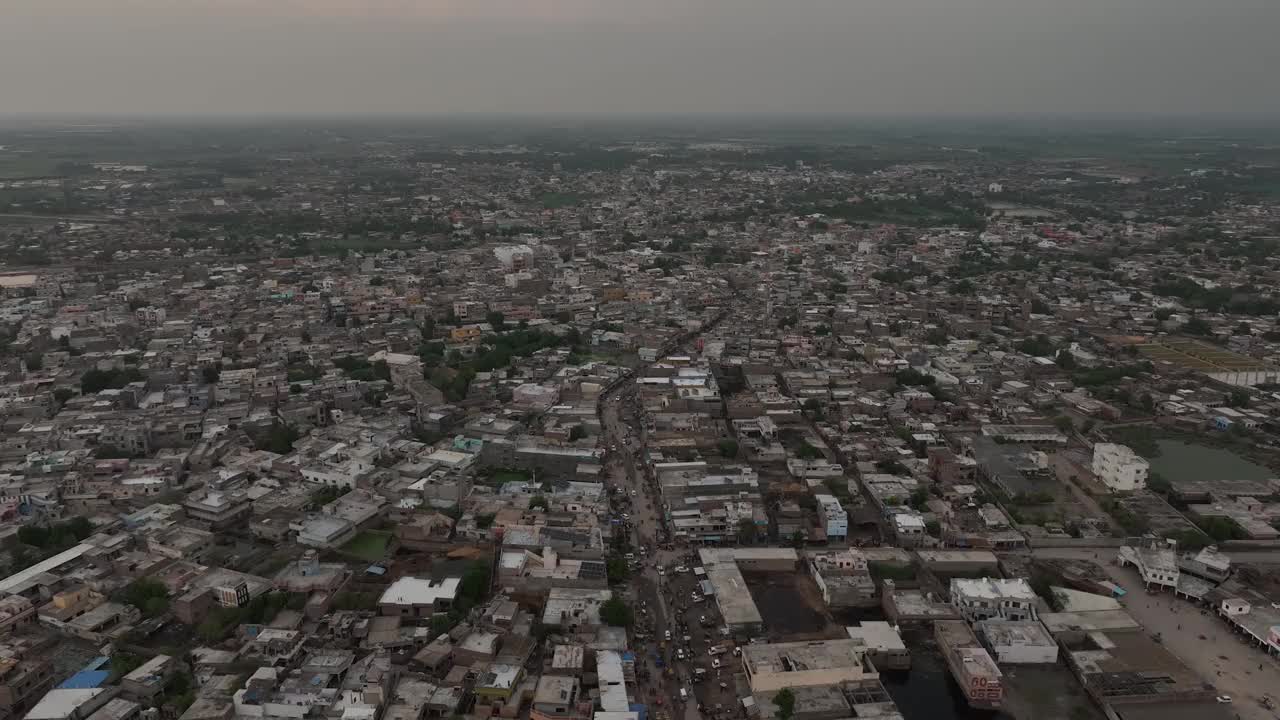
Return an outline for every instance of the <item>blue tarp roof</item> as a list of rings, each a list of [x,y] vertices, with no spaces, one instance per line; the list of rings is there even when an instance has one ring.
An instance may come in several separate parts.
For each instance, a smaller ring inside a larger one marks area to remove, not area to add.
[[[58,686],[61,689],[94,689],[102,686],[110,676],[110,672],[101,670],[83,670],[76,673]]]

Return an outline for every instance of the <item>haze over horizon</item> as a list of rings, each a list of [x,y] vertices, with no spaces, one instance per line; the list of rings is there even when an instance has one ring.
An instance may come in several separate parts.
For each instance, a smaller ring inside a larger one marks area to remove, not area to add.
[[[237,115],[268,114],[729,114],[968,115],[1029,114],[1280,115],[1273,70],[1280,66],[1280,46],[1271,38],[1280,23],[1280,4],[1272,0],[1072,0],[684,0],[61,0],[7,0],[0,29],[0,114]]]

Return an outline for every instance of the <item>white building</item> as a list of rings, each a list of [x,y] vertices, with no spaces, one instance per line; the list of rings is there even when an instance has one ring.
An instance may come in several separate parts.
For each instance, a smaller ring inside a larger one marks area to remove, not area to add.
[[[1091,470],[1098,480],[1114,492],[1131,492],[1145,488],[1149,467],[1148,462],[1136,454],[1128,446],[1110,443],[1097,443],[1094,448]]]
[[[919,512],[908,510],[893,513],[892,519],[896,536],[900,544],[904,547],[914,547],[921,544],[927,536],[927,523]]]
[[[493,250],[495,256],[507,271],[518,271],[523,270],[531,266],[533,258],[533,250],[527,244],[515,245],[498,247]]]
[[[992,619],[981,621],[975,625],[978,636],[983,644],[1001,665],[1008,664],[1052,664],[1057,662],[1058,652],[1058,644],[1044,626],[1037,620],[1013,621]]]
[[[844,539],[848,534],[848,515],[841,505],[838,499],[831,495],[818,493],[815,497],[819,505],[825,522],[825,529],[828,540],[837,539]]]
[[[1140,540],[1137,544],[1121,546],[1117,559],[1122,567],[1131,565],[1137,569],[1145,586],[1149,589],[1153,586],[1157,588],[1167,588],[1176,591],[1180,574],[1176,553],[1176,543],[1172,540],[1163,541],[1155,539]]]
[[[1005,620],[1034,620],[1038,618],[1037,607],[1037,596],[1026,579],[979,578],[975,579],[953,578],[950,587],[951,601],[964,619],[972,623],[993,618]]]
[[[429,618],[435,613],[449,610],[456,598],[460,585],[460,578],[446,578],[440,581],[405,576],[397,580],[385,590],[379,600],[381,614],[385,615],[418,618]]]

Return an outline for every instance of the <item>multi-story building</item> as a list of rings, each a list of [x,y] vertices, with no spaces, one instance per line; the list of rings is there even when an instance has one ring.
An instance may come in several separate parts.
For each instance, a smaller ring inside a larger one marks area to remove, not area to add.
[[[202,495],[194,495],[186,499],[183,505],[189,519],[203,524],[214,530],[221,530],[236,526],[247,520],[252,511],[252,505],[248,498],[217,491],[210,491]]]
[[[0,600],[0,637],[19,632],[37,622],[36,609],[33,603],[25,597],[14,595]]]
[[[1149,469],[1149,463],[1139,456],[1127,446],[1113,443],[1099,443],[1094,446],[1091,469],[1095,477],[1113,492],[1131,492],[1145,488]]]
[[[1177,561],[1176,544],[1173,540],[1140,539],[1121,547],[1118,556],[1118,561],[1122,567],[1131,566],[1136,568],[1145,586],[1149,589],[1153,587],[1176,590],[1180,574],[1180,569]]]
[[[35,656],[29,647],[24,647],[24,643],[17,643],[0,648],[0,717],[9,718],[21,717],[53,684],[55,676],[52,664],[40,657]]]
[[[1027,580],[1020,578],[1013,579],[981,578],[974,579],[952,578],[950,588],[951,601],[963,618],[971,622],[994,618],[1009,620],[1037,619],[1037,596]]]
[[[934,623],[935,636],[951,673],[970,706],[980,709],[995,709],[1000,706],[1003,696],[1002,672],[987,650],[980,646],[972,631],[965,622],[956,620],[940,620]]]
[[[815,498],[819,505],[819,509],[823,517],[825,530],[828,540],[844,540],[848,534],[848,515],[836,497],[826,494],[816,494]]]
[[[579,681],[576,677],[553,675],[544,675],[539,678],[533,700],[530,716],[531,720],[586,720],[591,717],[592,702],[582,694]]]

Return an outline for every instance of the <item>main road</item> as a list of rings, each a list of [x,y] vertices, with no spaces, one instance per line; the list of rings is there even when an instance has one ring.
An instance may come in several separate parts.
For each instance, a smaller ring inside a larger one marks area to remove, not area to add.
[[[668,631],[675,640],[682,635],[680,611],[673,600],[664,569],[680,563],[684,552],[673,544],[657,488],[644,471],[642,456],[646,432],[636,390],[638,370],[633,374],[604,393],[600,399],[600,414],[603,430],[602,441],[608,449],[606,477],[612,491],[614,513],[624,516],[632,550],[638,565],[631,572],[630,596],[635,604],[637,622],[646,626],[650,633],[634,642],[640,680],[636,700],[651,706],[651,715],[660,720],[683,716],[683,720],[700,720],[701,716],[691,693],[686,700],[680,697],[680,690],[693,691],[674,655],[675,643],[664,640]],[[735,292],[723,310],[696,333],[688,333],[663,348],[663,354],[669,354],[690,344],[699,336],[722,322],[732,310],[737,296]]]

